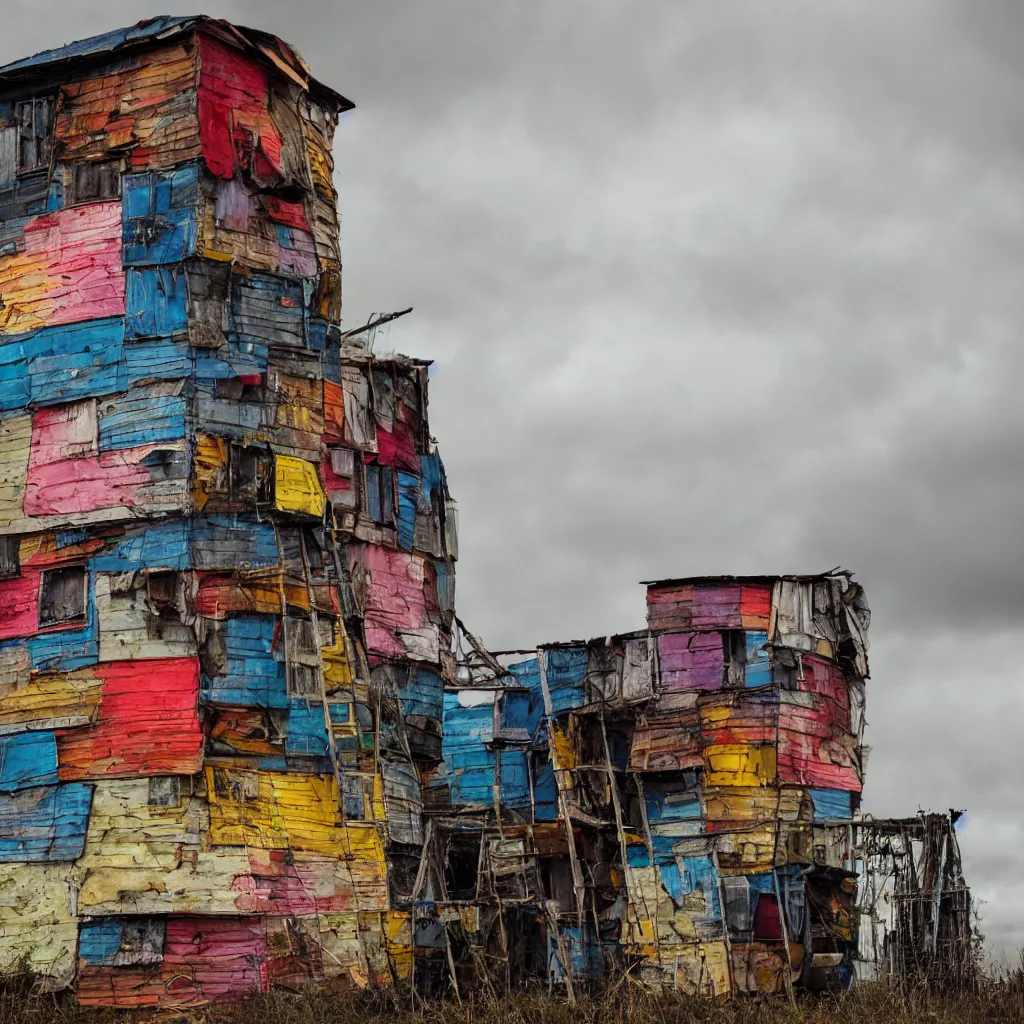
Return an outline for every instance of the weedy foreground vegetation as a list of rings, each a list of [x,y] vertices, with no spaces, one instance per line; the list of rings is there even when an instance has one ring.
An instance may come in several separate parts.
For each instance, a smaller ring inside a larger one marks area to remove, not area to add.
[[[276,1024],[918,1024],[996,1024],[1024,1022],[1024,971],[1018,970],[1008,976],[983,982],[975,992],[957,995],[919,993],[903,998],[886,986],[863,984],[848,995],[801,998],[794,1007],[782,998],[742,998],[726,1004],[674,995],[655,996],[634,991],[620,991],[579,999],[574,1006],[561,999],[540,994],[527,994],[498,998],[464,998],[462,1002],[415,1003],[392,994],[371,996],[327,990],[260,996],[232,1005],[188,1010],[134,1011],[79,1009],[73,998],[33,993],[29,987],[12,981],[0,987],[0,1024]]]

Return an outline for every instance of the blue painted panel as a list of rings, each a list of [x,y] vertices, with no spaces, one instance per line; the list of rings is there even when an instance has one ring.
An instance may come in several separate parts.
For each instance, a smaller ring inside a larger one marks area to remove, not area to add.
[[[440,491],[443,475],[443,471],[439,454],[435,453],[420,456],[421,477],[422,481],[421,486],[425,501],[429,505],[435,491]]]
[[[438,559],[433,559],[437,582],[439,607],[442,612],[454,611],[455,603],[455,573],[450,571],[447,563]]]
[[[0,738],[0,793],[9,793],[20,789],[50,785],[58,783],[57,764],[57,750],[54,732],[39,732],[23,733]]]
[[[701,819],[701,811],[699,795],[696,791],[682,791],[677,788],[663,789],[650,782],[645,782],[644,789],[645,802],[649,823],[685,820]]]
[[[746,876],[751,893],[766,894],[774,894],[775,890],[774,879],[773,875],[770,871],[766,873],[752,874]]]
[[[233,340],[257,342],[261,344],[301,348],[305,348],[305,324],[306,308],[302,282],[296,279],[256,272],[246,276],[232,275],[230,333]]]
[[[227,656],[226,675],[214,677],[203,676],[202,689],[202,701],[227,705],[278,708],[288,708],[286,676],[282,652],[272,650],[278,618],[270,615],[236,615],[219,624]]]
[[[412,551],[413,547],[417,506],[420,490],[419,476],[399,471],[398,476],[398,539],[400,547],[406,551]]]
[[[560,949],[553,936],[549,936],[549,971],[555,980],[560,982],[565,980],[565,966],[562,962],[563,956],[567,956],[569,972],[573,978],[595,978],[601,976],[604,970],[604,961],[601,944],[597,939],[591,926],[582,928],[569,926],[560,929],[564,949]]]
[[[189,567],[189,521],[178,520],[160,522],[144,527],[130,528],[126,536],[107,551],[91,559],[93,570],[100,572],[129,572],[147,568],[183,570]]]
[[[830,789],[809,789],[814,809],[814,821],[821,821],[831,819],[840,819],[847,820],[852,818],[852,796],[850,792]]]
[[[186,435],[186,401],[184,396],[153,395],[144,388],[137,388],[118,396],[106,405],[98,420],[98,447],[101,452],[132,448],[145,445],[184,439]]]
[[[488,703],[472,707],[463,707],[459,702],[457,693],[445,692],[444,697],[443,739],[442,754],[448,771],[452,803],[456,805],[492,803],[496,764],[495,755],[484,746],[493,739],[493,704]]]
[[[35,862],[65,862],[77,860],[83,852],[93,786],[80,783],[67,783],[19,792],[16,796],[0,794],[0,863]]]
[[[585,703],[585,691],[584,682],[587,669],[588,655],[585,647],[577,648],[559,648],[546,651],[546,681],[551,698],[553,714],[557,715],[581,706]]]
[[[431,669],[420,667],[410,673],[410,677],[400,689],[399,693],[402,703],[404,716],[416,715],[440,720],[443,714],[444,696],[443,681],[438,673]]]
[[[123,357],[126,388],[146,381],[183,379],[190,376],[192,371],[192,360],[187,340],[167,338],[134,341],[124,346]]]
[[[324,757],[329,755],[329,742],[325,726],[323,706],[301,699],[293,699],[289,702],[288,729],[286,741],[286,754],[307,756]]]
[[[118,918],[85,920],[81,923],[79,931],[79,958],[89,964],[98,965],[112,965],[116,954],[120,951],[124,928],[124,921]]]
[[[772,677],[767,634],[764,632],[746,631],[746,653],[745,686],[750,687],[756,687],[772,685]]]
[[[535,770],[534,779],[534,797],[535,817],[537,821],[555,821],[558,817],[558,801],[556,780],[553,767],[549,761],[545,761]]]
[[[268,349],[266,345],[229,339],[227,347],[212,352],[208,350],[198,350],[194,353],[196,381],[199,386],[212,387],[217,380],[224,380],[265,373],[267,369]]]
[[[212,515],[192,520],[190,541],[191,551],[191,567],[201,570],[269,568],[278,564],[279,554],[272,524],[242,515],[236,516]]]
[[[679,895],[670,893],[678,906],[682,905],[684,896],[691,893],[702,892],[707,902],[708,911],[703,920],[719,920],[721,916],[718,885],[718,876],[712,860],[709,856],[693,856],[679,859],[677,863],[679,884]],[[661,877],[665,878],[663,868]]]
[[[197,232],[196,213],[198,198],[198,165],[193,163],[168,172],[153,172],[125,175],[122,180],[123,262],[125,266],[135,266],[177,263],[196,251]]]
[[[129,268],[126,272],[126,310],[124,336],[127,341],[143,338],[162,338],[186,335],[188,327],[187,310],[187,283],[185,273],[178,268],[171,269],[161,268]]]
[[[38,406],[54,405],[117,392],[124,389],[124,371],[121,363],[123,346],[123,319],[107,318],[83,323],[46,328],[31,334],[21,335],[0,345],[0,411],[7,412],[26,408],[30,404]]]
[[[528,769],[528,751],[514,749],[503,749],[501,755],[501,789],[500,800],[502,806],[518,809],[530,809],[530,787]]]

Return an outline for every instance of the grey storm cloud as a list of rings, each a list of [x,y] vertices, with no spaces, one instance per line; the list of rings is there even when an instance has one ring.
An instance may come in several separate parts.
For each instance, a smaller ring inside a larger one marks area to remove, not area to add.
[[[674,0],[559,0],[490,4],[453,0],[211,2],[205,13],[274,31],[298,46],[317,75],[355,101],[336,138],[348,324],[360,324],[373,312],[416,306],[378,345],[436,359],[430,411],[461,513],[460,614],[496,648],[637,629],[644,619],[641,579],[688,574],[822,571],[841,564],[856,571],[873,603],[867,810],[880,815],[967,806],[962,847],[994,953],[1012,955],[1024,942],[1024,807],[1015,755],[1024,709],[1018,654],[1024,640],[1024,432],[1021,262],[1024,258],[1024,64],[1024,8],[1014,0],[734,0],[728,4]],[[158,13],[157,3],[1,0],[0,62]]]

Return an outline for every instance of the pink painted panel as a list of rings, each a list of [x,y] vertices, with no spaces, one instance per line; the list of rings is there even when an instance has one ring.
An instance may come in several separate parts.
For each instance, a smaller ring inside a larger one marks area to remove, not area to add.
[[[30,220],[24,230],[24,250],[0,261],[0,286],[5,302],[4,322],[9,333],[33,330],[40,327],[123,315],[125,311],[125,280],[121,263],[121,201],[95,203],[42,215]]]
[[[692,627],[742,628],[741,606],[742,588],[737,585],[706,584],[694,586],[692,613]]]
[[[197,917],[169,917],[167,921],[164,959],[162,972],[170,1000],[180,1005],[199,1004],[209,1001],[229,1001],[239,999],[263,988],[261,966],[266,956],[265,920],[258,918]]]
[[[89,413],[93,403],[84,402],[40,410],[34,416],[24,510],[27,516],[57,515],[86,512],[115,507],[136,507],[154,500],[150,491],[155,483],[166,489],[167,481],[154,476],[141,462],[154,451],[167,445],[149,445],[103,453],[96,453],[95,420]]]
[[[29,636],[38,631],[38,606],[40,583],[40,572],[23,572],[23,575],[0,583],[0,639]]]
[[[238,910],[253,913],[307,916],[319,913],[343,912],[353,910],[354,892],[350,881],[346,876],[349,868],[337,859],[327,859],[287,863],[288,858],[285,852],[250,849],[248,853],[251,873],[236,880],[235,887],[243,891],[236,902]]]
[[[716,632],[704,633],[682,632],[662,635],[658,638],[661,679],[660,689],[668,692],[687,689],[716,690],[722,687],[724,665],[724,654],[721,634]]]
[[[369,579],[365,620],[368,647],[371,652],[399,656],[405,655],[405,648],[394,635],[394,630],[417,629],[428,624],[424,586],[424,569],[422,560],[402,551],[395,551],[373,545],[350,546],[350,556],[353,566],[360,563],[367,572]]]
[[[818,707],[808,708],[785,704],[780,708],[779,739],[777,766],[779,781],[818,788],[831,788],[857,792],[862,789],[856,770],[853,752],[854,737],[830,723],[827,703],[823,700]]]
[[[849,692],[847,683],[837,665],[829,660],[813,655],[805,654],[802,658],[804,677],[798,684],[800,690],[814,693],[821,698],[829,721],[837,727],[848,730],[850,723]]]

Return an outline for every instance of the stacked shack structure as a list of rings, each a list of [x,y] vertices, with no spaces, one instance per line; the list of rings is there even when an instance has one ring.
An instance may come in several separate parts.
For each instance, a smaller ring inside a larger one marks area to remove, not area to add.
[[[445,692],[443,763],[429,775],[425,799],[447,879],[447,898],[472,904],[474,930],[462,940],[503,962],[513,979],[544,973],[574,988],[620,969],[652,986],[715,995],[846,983],[852,976],[856,942],[856,869],[845,838],[862,789],[868,610],[863,591],[846,572],[804,577],[707,578],[661,581],[647,585],[648,628],[641,632],[505,655],[498,670],[480,659],[462,687]]]
[[[159,18],[0,68],[0,962],[9,969],[25,962],[53,988],[73,984],[82,1004],[180,1005],[232,998],[260,989],[339,977],[365,985],[409,978],[412,915],[392,898],[388,885],[423,844],[418,765],[440,759],[443,680],[450,678],[455,545],[454,510],[427,423],[427,364],[403,357],[373,359],[365,332],[342,336],[338,229],[331,146],[338,115],[352,104],[314,79],[296,52],[273,36],[205,18]]]
[[[456,512],[429,427],[426,362],[373,355],[373,325],[343,333],[332,134],[349,101],[314,79],[297,52],[273,36],[206,18],[158,18],[0,68],[0,970],[31,969],[48,989],[72,988],[83,1005],[185,1007],[305,984],[414,986],[424,995],[542,985],[568,993],[628,975],[648,986],[718,997],[848,984],[857,951],[859,865],[898,866],[901,921],[882,945],[894,972],[942,950],[951,963],[970,908],[951,843],[939,825],[859,828],[854,819],[863,782],[868,606],[851,574],[667,580],[648,584],[646,630],[496,656],[455,617]]]

